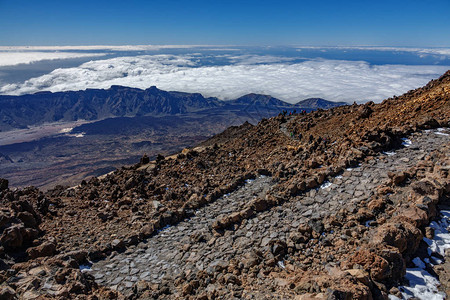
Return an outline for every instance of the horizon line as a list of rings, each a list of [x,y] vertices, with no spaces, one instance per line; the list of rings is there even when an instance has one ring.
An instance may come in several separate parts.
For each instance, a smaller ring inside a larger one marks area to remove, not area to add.
[[[406,48],[410,49],[413,48],[424,49],[429,48],[433,49],[446,48],[450,48],[450,46],[418,46],[410,45],[406,46],[402,45],[379,45],[371,44],[349,45],[340,44],[334,45],[314,45],[292,44],[263,44],[259,45],[243,44],[78,44],[80,45],[72,44],[65,45],[0,45],[0,50],[5,50],[8,48],[80,48],[87,48],[100,49],[116,47],[124,48],[127,47],[145,47],[176,48],[185,48],[208,47],[287,47],[310,48],[368,48],[372,47],[379,48]]]

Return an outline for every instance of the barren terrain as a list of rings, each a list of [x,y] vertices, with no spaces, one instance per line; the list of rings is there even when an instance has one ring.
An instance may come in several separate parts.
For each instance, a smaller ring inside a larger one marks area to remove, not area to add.
[[[231,128],[195,148],[186,149],[167,157],[158,155],[154,161],[144,156],[138,164],[123,167],[101,178],[93,177],[73,188],[56,187],[44,193],[34,188],[10,190],[6,180],[0,182],[1,219],[0,277],[2,281],[1,297],[29,299],[41,297],[53,298],[204,299],[274,299],[387,299],[388,295],[400,296],[406,267],[412,265],[412,259],[425,253],[424,236],[432,240],[434,233],[428,222],[439,217],[439,205],[448,205],[450,188],[449,165],[450,71],[426,86],[377,104],[350,105],[312,112],[263,119],[255,126],[248,124]]]

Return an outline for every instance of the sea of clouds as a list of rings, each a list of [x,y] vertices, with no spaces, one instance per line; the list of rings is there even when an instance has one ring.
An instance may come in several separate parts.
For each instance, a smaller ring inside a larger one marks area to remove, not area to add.
[[[124,56],[106,59],[96,58],[77,67],[56,69],[47,74],[17,83],[0,85],[0,94],[18,95],[43,91],[52,91],[83,90],[87,88],[108,88],[112,85],[121,85],[145,89],[153,85],[163,90],[192,92],[199,92],[206,96],[212,96],[227,100],[236,98],[249,93],[269,94],[285,101],[293,103],[311,97],[319,97],[335,101],[362,102],[370,100],[377,102],[394,95],[399,95],[409,90],[422,86],[432,79],[438,77],[450,68],[449,66],[435,65],[373,65],[365,61],[356,61],[317,59],[294,60],[293,58],[267,55],[239,55],[226,54],[216,55],[227,59],[228,63],[220,65],[202,63],[203,53],[193,53],[191,54],[168,54]],[[45,55],[93,55],[93,53],[77,53],[59,52],[51,53]],[[0,67],[5,53],[12,52],[0,52]],[[32,49],[35,57],[38,49]],[[101,52],[94,55],[103,55]]]
[[[106,54],[100,53],[88,53],[66,52],[44,52],[34,51],[14,52],[10,52],[6,51],[4,52],[0,52],[0,67],[8,66],[12,66],[20,64],[28,64],[40,61],[47,60],[58,60],[75,58],[94,57],[104,56]]]

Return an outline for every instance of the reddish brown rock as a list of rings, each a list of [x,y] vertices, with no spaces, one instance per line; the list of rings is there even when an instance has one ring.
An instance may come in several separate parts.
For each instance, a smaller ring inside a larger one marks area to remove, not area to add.
[[[398,223],[388,223],[384,224],[378,228],[372,240],[373,244],[384,244],[395,247],[401,252],[414,253],[418,246],[423,236],[420,230],[413,225],[407,222],[400,222]]]
[[[410,223],[416,227],[420,227],[423,225],[427,224],[429,221],[428,215],[426,211],[417,207],[410,207],[406,209],[401,211],[399,215],[397,215],[397,219],[404,220]]]
[[[390,178],[393,185],[398,185],[402,183],[408,178],[407,173],[403,172],[394,173],[392,172],[388,172],[388,177]]]
[[[29,257],[33,259],[39,257],[50,256],[56,253],[56,246],[54,243],[50,242],[44,242],[44,243],[38,246],[32,248],[28,248],[27,251]]]
[[[351,258],[349,263],[350,265],[357,264],[363,267],[370,275],[373,280],[383,282],[397,282],[405,273],[405,263],[402,256],[398,250],[394,248],[376,249],[361,249]]]
[[[0,241],[2,245],[8,248],[18,248],[22,246],[24,239],[22,232],[24,231],[24,227],[20,225],[13,225],[5,230],[0,238]]]

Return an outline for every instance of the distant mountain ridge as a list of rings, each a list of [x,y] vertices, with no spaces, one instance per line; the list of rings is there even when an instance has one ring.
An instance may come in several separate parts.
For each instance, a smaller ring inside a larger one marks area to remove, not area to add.
[[[269,95],[265,95],[252,93],[240,97],[234,100],[231,100],[227,101],[227,104],[236,104],[257,105],[263,105],[273,107],[281,107],[285,106],[288,107],[292,107],[293,105],[273,97]]]
[[[308,99],[293,105],[268,95],[252,94],[245,95],[234,100],[223,101],[213,97],[206,98],[199,93],[189,93],[161,90],[153,86],[145,90],[134,88],[114,85],[107,89],[88,89],[83,91],[51,92],[41,92],[18,96],[0,95],[0,130],[5,131],[18,128],[24,128],[28,126],[61,121],[92,120],[97,120],[114,117],[157,116],[186,114],[215,109],[229,110],[268,111],[272,113],[277,111],[302,108],[309,111],[319,108],[327,108],[347,104],[343,102],[337,103],[314,97],[314,101]]]
[[[343,102],[334,102],[322,99],[323,98],[309,98],[304,100],[303,100],[296,103],[295,106],[297,106],[301,108],[308,108],[314,110],[319,108],[324,109],[328,109],[334,107],[343,105],[347,105],[349,103]]]

